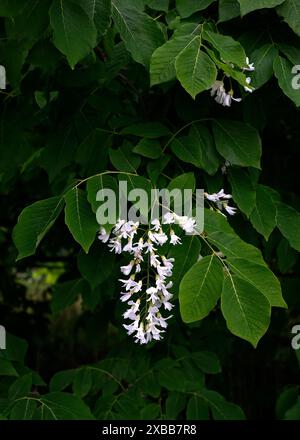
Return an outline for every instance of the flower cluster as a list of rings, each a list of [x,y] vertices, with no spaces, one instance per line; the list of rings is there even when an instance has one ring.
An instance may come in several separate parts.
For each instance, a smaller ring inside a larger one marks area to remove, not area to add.
[[[161,310],[171,311],[173,307],[171,302],[172,294],[168,291],[172,286],[170,279],[172,275],[174,260],[163,255],[160,248],[167,243],[174,245],[181,244],[181,239],[175,232],[175,223],[184,231],[191,233],[195,231],[195,220],[186,216],[179,216],[170,212],[163,216],[162,222],[158,219],[154,219],[145,231],[138,222],[119,220],[110,234],[102,227],[100,231],[99,238],[103,243],[107,243],[111,251],[117,254],[126,253],[131,256],[130,263],[120,268],[124,278],[120,278],[123,287],[120,298],[122,302],[127,303],[128,307],[123,315],[124,319],[132,322],[123,325],[129,335],[133,335],[136,343],[145,344],[153,340],[160,340],[167,326],[167,321],[172,316],[162,317]]]
[[[239,102],[243,99],[239,98],[234,98],[233,95],[233,91],[231,90],[227,93],[225,89],[223,81],[218,81],[217,79],[213,85],[211,91],[211,97],[215,96],[215,101],[220,104],[224,106],[230,107],[233,100],[234,101]]]
[[[223,189],[221,189],[218,193],[208,194],[209,193],[204,193],[205,198],[210,201],[216,204],[217,207],[220,212],[224,209],[229,215],[234,215],[236,212],[236,208],[232,207],[228,205],[228,201],[233,197],[229,194],[225,194]]]
[[[237,102],[241,102],[243,100],[240,98],[234,98],[232,89],[228,92],[225,90],[224,81],[216,80],[211,89],[211,96],[214,97],[216,102],[226,107],[230,107],[233,101]],[[246,77],[246,84],[244,87],[244,91],[251,93],[255,90],[251,85],[251,77]],[[248,71],[250,72],[255,70],[254,63],[250,63],[248,57],[246,57],[246,66],[241,69],[244,71]],[[231,66],[234,67],[234,65]]]

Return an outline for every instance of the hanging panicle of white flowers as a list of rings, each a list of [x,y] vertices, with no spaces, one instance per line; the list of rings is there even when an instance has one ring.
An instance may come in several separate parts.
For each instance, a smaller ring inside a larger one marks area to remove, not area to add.
[[[167,322],[172,316],[163,316],[163,311],[168,312],[175,306],[171,303],[172,295],[169,290],[172,286],[171,278],[173,271],[174,258],[168,258],[160,252],[160,248],[166,243],[176,246],[181,244],[181,240],[174,230],[173,224],[177,223],[182,230],[190,233],[194,232],[196,223],[194,219],[168,212],[163,218],[162,222],[158,219],[152,220],[150,227],[146,230],[140,227],[139,222],[119,220],[110,234],[102,227],[100,231],[99,238],[103,243],[107,243],[111,251],[117,254],[126,253],[132,256],[130,262],[120,268],[124,277],[119,280],[122,284],[122,290],[120,296],[121,301],[128,304],[128,308],[123,315],[124,319],[130,322],[123,325],[129,335],[133,335],[136,343],[145,344],[153,340],[160,340],[167,327]]]
[[[172,286],[171,276],[173,272],[174,258],[167,258],[162,251],[162,246],[167,243],[174,246],[181,244],[181,239],[174,229],[182,230],[187,233],[195,233],[196,221],[188,216],[179,216],[174,213],[168,212],[163,217],[162,221],[154,218],[146,230],[139,222],[127,221],[119,219],[110,233],[102,226],[100,230],[99,240],[108,244],[110,251],[119,254],[123,253],[128,254],[131,258],[128,264],[120,267],[123,277],[118,280],[123,284],[119,299],[128,306],[123,316],[127,323],[123,325],[129,335],[133,335],[136,343],[146,344],[153,340],[161,340],[172,315],[163,316],[166,312],[170,312],[174,306],[171,302],[173,296],[169,290]],[[231,196],[224,193],[223,189],[215,194],[204,193],[207,200],[214,202],[219,210],[223,209],[232,216],[235,212],[235,208],[228,206],[228,200]]]

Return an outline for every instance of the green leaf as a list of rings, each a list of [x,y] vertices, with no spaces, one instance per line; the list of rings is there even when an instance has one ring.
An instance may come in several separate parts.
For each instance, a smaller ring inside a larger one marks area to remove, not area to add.
[[[110,147],[113,135],[104,131],[100,129],[96,129],[91,131],[87,137],[81,142],[77,149],[76,156],[75,160],[85,171],[87,175],[97,174],[107,169],[108,155],[109,145]],[[71,150],[72,160],[74,156],[74,151]]]
[[[194,100],[198,93],[211,88],[217,77],[217,71],[214,63],[208,55],[201,50],[202,43],[200,36],[196,36],[180,53],[176,58],[175,64],[176,74],[177,77],[183,87],[192,97]]]
[[[282,52],[293,65],[299,65],[300,63],[300,49],[294,46],[290,45],[291,44],[280,43],[279,46],[280,51]]]
[[[143,138],[151,139],[155,139],[161,137],[166,136],[170,134],[170,130],[166,126],[159,122],[145,122],[147,123],[140,122],[142,123],[137,123],[129,126],[121,130],[121,134],[126,135],[132,135]]]
[[[18,374],[11,362],[9,360],[3,359],[0,358],[0,376],[18,376]]]
[[[256,188],[256,197],[255,206],[250,216],[251,222],[255,229],[264,236],[267,241],[271,233],[274,229],[276,225],[276,207],[271,197],[267,187],[259,184]]]
[[[158,381],[161,386],[165,388],[169,391],[185,391],[185,375],[182,369],[178,367],[176,363],[173,359],[169,358],[164,358],[156,363],[156,368],[158,372]]]
[[[157,160],[153,161],[149,161],[147,164],[147,172],[150,178],[153,183],[156,183],[159,177],[165,168],[168,164],[170,160],[170,156],[166,154],[165,153],[162,157]]]
[[[145,393],[150,396],[157,399],[160,394],[161,388],[159,383],[158,382],[157,377],[157,373],[156,373],[152,370],[148,370],[145,374],[138,379],[139,388]]]
[[[184,190],[185,189],[190,189],[193,191],[195,190],[196,184],[194,173],[190,172],[189,173],[185,173],[178,176],[171,180],[167,188],[170,192],[174,189]],[[178,201],[176,196],[175,194],[174,201],[174,205],[179,202]]]
[[[175,258],[172,278],[173,285],[172,286],[172,290],[176,296],[179,290],[179,285],[184,275],[197,261],[199,257],[201,245],[199,239],[194,235],[190,237],[183,237],[181,245],[172,247],[168,254],[168,258]]]
[[[227,21],[237,17],[240,15],[240,6],[238,2],[238,0],[219,0],[219,19],[218,21],[219,23]]]
[[[256,195],[255,189],[250,176],[246,170],[239,168],[235,168],[231,167],[228,174],[228,178],[231,185],[233,199],[238,206],[241,211],[245,213],[248,218],[255,205]]]
[[[296,263],[298,259],[298,253],[292,248],[291,247],[288,241],[283,236],[280,241],[276,251],[277,255],[277,262],[280,272],[284,274],[289,272],[294,266]]]
[[[296,34],[300,35],[300,23],[299,19],[300,13],[300,0],[285,0],[283,3],[282,1],[278,2],[278,4],[282,5],[277,8],[278,13],[291,28]]]
[[[43,396],[39,399],[43,406],[42,419],[51,420],[90,420],[94,418],[90,411],[88,407],[82,400],[77,397],[67,393],[59,392],[53,392]]]
[[[17,361],[21,363],[23,363],[28,348],[28,344],[25,340],[15,336],[7,332],[6,335],[6,349],[4,350],[0,350],[0,359],[4,359],[12,361]]]
[[[0,9],[0,16],[5,17],[11,17],[20,14],[22,10],[24,7],[24,0],[1,0]]]
[[[187,409],[187,420],[209,420],[209,408],[205,400],[204,400],[199,396],[197,394],[193,394],[195,395],[191,396],[188,402]]]
[[[155,159],[159,158],[162,154],[162,150],[160,145],[157,141],[149,139],[143,139],[139,141],[139,142],[133,149],[132,151],[140,155],[151,159]]]
[[[54,0],[54,1],[50,9],[50,21],[53,31],[53,40],[55,45],[66,57],[72,69],[74,68],[77,63],[90,53],[96,44],[96,29],[94,23],[80,6],[69,0]]]
[[[278,396],[276,404],[276,411],[277,419],[284,419],[285,414],[287,410],[293,406],[297,401],[297,400],[299,393],[298,386],[294,386],[286,389]]]
[[[290,408],[286,411],[284,419],[287,420],[300,420],[300,397],[298,397],[297,402]]]
[[[99,245],[91,248],[88,254],[87,254],[82,251],[78,254],[78,267],[81,274],[89,283],[92,289],[93,289],[100,284],[106,280],[110,276],[113,269],[114,262],[114,258],[113,254],[106,249],[107,248]]]
[[[21,41],[28,40],[28,47],[31,47],[34,41],[38,39],[48,26],[49,22],[49,15],[48,13],[51,0],[46,0],[41,2],[37,2],[34,0],[28,0],[24,2],[24,6],[21,13],[13,18],[15,19],[7,21],[6,26],[7,34],[9,38]]]
[[[291,62],[282,57],[277,55],[274,60],[273,66],[275,75],[278,81],[278,83],[284,94],[292,100],[298,108],[300,105],[300,89],[298,86],[297,75],[294,73],[292,73],[293,66]]]
[[[125,44],[127,49],[131,54],[135,61],[148,67],[151,56],[155,49],[164,43],[164,38],[163,33],[157,22],[148,15],[136,9],[134,0],[128,0],[125,2],[118,0],[112,0],[112,13],[114,22],[121,37]]]
[[[54,375],[51,379],[49,386],[51,392],[58,391],[60,391],[68,387],[73,381],[76,373],[76,369],[71,369],[73,370],[68,370],[60,371]]]
[[[149,403],[151,404],[146,404],[141,410],[141,420],[156,420],[159,418],[161,411],[160,405],[157,403]]]
[[[52,197],[50,198],[36,202],[24,209],[18,218],[18,222],[13,231],[13,239],[18,251],[18,260],[31,255],[34,254],[36,249],[63,209],[64,201],[62,197]]]
[[[265,266],[257,264],[253,262],[249,261],[245,258],[240,258],[230,257],[226,259],[226,263],[234,273],[243,279],[257,288],[269,301],[271,306],[282,307],[287,307],[282,295],[280,282],[269,268]]]
[[[204,373],[211,374],[216,374],[221,372],[221,366],[219,360],[215,354],[211,352],[203,351],[199,352],[195,352],[191,355],[195,363]]]
[[[255,71],[251,75],[251,85],[256,88],[260,88],[263,85],[272,77],[273,73],[273,63],[275,58],[278,53],[278,51],[273,44],[267,43],[255,49],[251,54],[250,59],[251,63],[254,63]]]
[[[92,387],[92,375],[91,370],[87,367],[83,367],[79,369],[76,372],[73,384],[73,390],[75,395],[81,398],[85,397],[90,391]]]
[[[203,389],[200,393],[194,393],[198,396],[209,406],[213,416],[214,420],[244,420],[245,416],[241,408],[234,404],[226,401],[224,397],[215,391]]]
[[[207,234],[207,238],[210,243],[215,246],[227,257],[241,257],[261,265],[266,265],[259,250],[254,246],[243,241],[230,226],[226,218],[219,213],[206,209],[204,211],[205,222],[204,220],[205,227],[205,231]]]
[[[75,187],[66,194],[65,199],[66,203],[65,210],[65,221],[70,231],[74,238],[82,247],[85,251],[87,253],[95,238],[96,232],[99,227],[96,220],[96,216],[92,213],[91,207],[87,200],[85,192],[77,187]]]
[[[300,252],[300,213],[290,206],[283,203],[277,203],[276,207],[277,209],[276,224],[282,234],[289,242],[291,246],[299,252]]]
[[[222,312],[227,324],[228,329],[235,335],[250,342],[255,348],[260,339],[265,333],[269,325],[271,308],[269,302],[261,292],[255,287],[243,279],[236,276],[228,275],[224,280],[221,301],[221,306]]]
[[[147,0],[147,5],[152,9],[153,9],[157,11],[162,11],[167,12],[169,8],[169,0]]]
[[[260,169],[261,145],[261,141],[257,130],[248,124],[239,121],[225,120],[219,119],[213,121],[213,131],[217,150],[221,155],[233,165],[250,166]]]
[[[203,257],[198,263],[193,265],[191,269],[185,274],[180,284],[179,297],[180,307],[180,311],[183,321],[189,323],[200,320],[207,316],[215,306],[221,294],[223,277],[223,273],[222,266],[218,260],[214,255]]]
[[[25,398],[27,399],[23,399],[16,402],[13,407],[10,416],[10,420],[32,420],[34,416],[35,412],[37,408],[37,401],[34,400],[29,398]]]
[[[109,26],[110,22],[111,14],[111,0],[79,0],[80,5],[85,11],[90,18],[94,23],[98,33],[100,36],[104,34]]]
[[[175,155],[184,162],[191,163],[197,167],[204,169],[207,173],[211,175],[215,174],[219,166],[219,158],[214,146],[214,141],[209,131],[205,125],[200,123],[192,124],[189,137],[175,138],[170,147]]]
[[[63,283],[56,284],[54,288],[54,294],[51,303],[51,308],[53,313],[55,314],[65,309],[74,303],[78,297],[84,290],[88,288],[86,281],[80,278],[75,280],[67,281]]]
[[[241,12],[242,17],[252,11],[264,8],[272,8],[279,5],[285,1],[283,0],[254,0],[256,1],[250,0],[238,0],[240,4]]]
[[[214,0],[176,0],[176,8],[179,13],[181,17],[186,18],[198,11],[204,10],[205,9],[211,4],[216,1]]]
[[[92,207],[92,211],[96,213],[97,209],[101,204],[103,202],[97,201],[97,193],[101,190],[106,189],[110,189],[116,193],[114,194],[118,194],[118,184],[115,178],[109,175],[101,174],[92,177],[88,179],[87,186],[87,196],[88,200]]]
[[[176,78],[175,62],[176,58],[188,45],[192,39],[194,35],[186,35],[179,37],[175,37],[171,39],[161,46],[156,49],[153,53],[151,58],[150,69],[150,74],[151,86],[169,81],[170,81]]]
[[[110,148],[109,153],[110,159],[113,165],[117,170],[126,172],[135,173],[141,162],[141,158],[133,153],[130,145],[124,144],[116,150]]]
[[[28,373],[23,376],[18,378],[10,387],[9,389],[8,396],[10,400],[15,400],[19,398],[23,397],[29,394],[31,390],[32,384],[32,373]]]
[[[60,132],[56,132],[55,134],[50,136],[45,148],[43,150],[41,154],[40,161],[42,166],[48,173],[50,182],[53,182],[56,177],[60,174],[62,170],[68,166],[72,162],[76,150],[77,144],[75,133],[71,126],[67,127],[64,133]]]
[[[185,407],[186,403],[186,396],[182,393],[174,391],[169,393],[167,398],[166,401],[166,415],[167,419],[171,420],[175,420]]]
[[[229,36],[222,35],[211,31],[204,30],[203,35],[203,39],[207,40],[219,53],[221,57],[221,59],[229,63],[233,63],[242,68],[246,66],[246,55],[244,50],[240,43]]]

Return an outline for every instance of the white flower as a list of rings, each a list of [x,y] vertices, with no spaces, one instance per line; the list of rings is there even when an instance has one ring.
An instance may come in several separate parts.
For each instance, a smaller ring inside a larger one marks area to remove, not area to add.
[[[163,224],[171,224],[175,222],[174,214],[170,212],[169,212],[165,214],[164,213],[163,220]]]
[[[110,239],[108,246],[109,247],[111,252],[113,252],[113,251],[117,254],[119,254],[123,251],[122,250],[121,240],[118,237]]]
[[[123,219],[118,219],[118,220],[113,231],[114,233],[118,232],[119,229],[125,224],[125,220]]]
[[[118,233],[120,237],[124,238],[128,238],[132,239],[135,234],[137,233],[137,229],[139,225],[139,222],[127,221],[129,222],[125,222],[118,230]]]
[[[162,299],[162,303],[164,307],[165,310],[171,311],[174,306],[174,305],[169,302],[168,300]]]
[[[105,243],[109,240],[110,234],[111,233],[107,233],[104,227],[101,227],[99,237],[98,235],[98,239],[104,243]]]
[[[196,223],[194,219],[186,216],[181,216],[175,215],[175,219],[178,223],[181,228],[188,233],[190,233],[194,232]]]
[[[133,251],[133,244],[132,239],[129,239],[127,243],[123,248],[123,252],[127,252],[132,253]]]
[[[149,333],[153,339],[158,340],[162,339],[161,338],[160,334],[162,331],[156,328],[155,323],[151,322],[147,325],[147,333]]]
[[[216,204],[219,211],[222,215],[224,215],[221,211],[223,208],[230,215],[234,215],[236,212],[236,208],[228,206],[228,200],[233,197],[232,196],[231,194],[225,194],[223,189],[221,189],[218,193],[208,194],[209,193],[204,193],[204,197],[205,196],[207,200],[211,201]]]
[[[242,67],[244,68],[241,70],[246,71],[253,71],[255,70],[254,63],[250,63],[249,59],[250,58],[246,57],[246,67]]]
[[[148,342],[145,337],[145,333],[143,323],[140,323],[140,327],[139,325],[137,332],[135,336],[136,337],[136,341],[134,342],[139,342],[141,344],[146,344]]]
[[[244,86],[244,90],[248,92],[252,93],[255,88],[251,86],[252,87]],[[246,82],[249,86],[251,82],[251,78],[249,77],[246,78]]]
[[[139,262],[137,263],[135,263],[135,273],[137,273],[141,272],[141,266]]]
[[[127,334],[130,335],[136,331],[138,330],[139,326],[139,314],[136,318],[136,320],[130,324],[129,325],[123,324],[123,327],[127,330]]]
[[[153,252],[151,252],[150,257],[150,265],[154,267],[158,267],[156,266],[160,265],[160,261],[158,260],[158,256]]]
[[[128,275],[129,275],[131,271],[134,264],[134,261],[132,261],[126,266],[121,266],[120,269],[123,274],[127,276]]]
[[[241,102],[242,98],[235,98],[233,97],[233,93],[232,89],[228,94],[225,89],[223,81],[215,81],[211,89],[211,96],[215,96],[215,101],[220,104],[226,107],[230,107],[232,102],[232,100],[237,102]]]
[[[146,248],[146,253],[153,252],[157,250],[154,246],[153,242],[152,242],[149,238],[145,244],[144,245],[145,250]]]
[[[148,232],[148,236],[151,241],[156,243],[157,244],[162,245],[168,241],[168,238],[166,234],[161,230],[159,231],[161,232],[157,232],[153,233],[150,231]]]
[[[151,301],[154,304],[159,298],[157,294],[158,293],[158,289],[154,287],[151,287],[146,290],[147,295],[149,295],[149,299],[148,297],[147,301]]]
[[[132,295],[132,294],[131,290],[130,292],[121,292],[121,296],[120,298],[122,302],[126,302]]]
[[[171,228],[170,235],[170,243],[173,245],[181,244],[181,240],[179,236],[178,237],[172,229]]]
[[[136,293],[140,291],[142,287],[142,282],[141,280],[137,282],[133,279],[134,275],[129,278],[130,279],[125,280],[123,279],[119,279],[119,281],[123,282],[123,288],[124,286],[126,291],[130,290],[134,293]]]
[[[228,199],[232,198],[232,195],[228,194],[225,194],[223,189],[221,189],[218,193],[208,194],[209,193],[204,193],[204,195],[207,199],[208,200],[213,201],[211,202],[216,202],[220,201],[224,199]]]
[[[152,226],[153,224],[152,230],[156,231],[157,232],[161,229],[161,225],[159,219],[155,219],[151,221]]]
[[[167,258],[164,256],[162,256],[162,259],[164,266],[171,270],[173,268],[173,264],[175,260],[174,258]]]
[[[172,274],[172,269],[169,267],[158,265],[156,268],[158,275],[162,280],[165,280],[165,278],[170,277]]]
[[[229,206],[226,204],[224,204],[224,208],[229,215],[234,215],[236,212],[236,208],[234,207]]]
[[[139,298],[136,302],[132,301],[130,301],[129,300],[128,305],[132,306],[123,314],[124,319],[136,320],[137,318],[136,313],[139,309],[140,305],[140,300]]]

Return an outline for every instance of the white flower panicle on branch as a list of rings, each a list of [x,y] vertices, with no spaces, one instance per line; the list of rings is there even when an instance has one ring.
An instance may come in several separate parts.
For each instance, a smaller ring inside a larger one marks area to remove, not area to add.
[[[174,230],[176,223],[179,229],[188,233],[196,233],[196,220],[187,216],[181,216],[168,212],[163,217],[162,221],[154,219],[146,230],[138,222],[118,220],[115,226],[109,234],[103,226],[100,230],[98,240],[108,244],[110,251],[118,254],[125,253],[131,256],[129,263],[120,267],[121,272],[125,277],[118,280],[122,283],[122,290],[120,294],[120,300],[129,306],[123,315],[124,319],[132,322],[123,325],[129,335],[133,335],[136,343],[146,344],[153,340],[161,340],[172,314],[166,317],[162,315],[163,311],[171,311],[174,306],[171,301],[173,296],[169,290],[172,286],[171,278],[173,273],[174,258],[167,258],[162,251],[162,246],[168,243],[174,246],[181,244],[181,239]],[[215,194],[205,194],[207,199],[217,204],[219,209],[225,209],[231,216],[236,209],[228,206],[228,199],[232,197],[222,190]]]
[[[111,251],[117,254],[128,253],[133,257],[128,264],[120,267],[122,274],[130,278],[119,279],[123,288],[120,295],[121,302],[127,303],[128,308],[123,315],[124,319],[132,322],[123,325],[129,335],[133,335],[136,343],[145,344],[153,340],[161,340],[167,326],[167,322],[171,317],[170,315],[166,317],[162,316],[162,311],[171,311],[174,305],[171,303],[172,295],[169,290],[172,286],[172,281],[169,280],[173,272],[174,259],[165,257],[158,249],[168,242],[172,245],[181,245],[181,239],[176,233],[171,225],[177,223],[182,230],[190,233],[194,232],[196,223],[194,219],[169,212],[164,215],[162,222],[158,219],[152,220],[150,227],[146,230],[139,228],[139,222],[118,220],[110,234],[101,226],[99,240],[107,244]],[[137,238],[138,231],[143,235]]]

